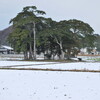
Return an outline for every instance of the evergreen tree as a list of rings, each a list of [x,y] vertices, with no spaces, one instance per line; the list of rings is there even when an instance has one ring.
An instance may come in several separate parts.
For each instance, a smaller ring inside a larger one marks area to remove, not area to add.
[[[45,14],[45,12],[40,10],[36,10],[38,9],[34,6],[26,6],[28,7],[24,7],[22,12],[18,13],[18,14],[15,18],[11,19],[10,23],[13,23],[13,27],[14,26],[12,34],[10,34],[9,39],[10,44],[12,44],[12,46],[13,46],[15,50],[23,51],[25,56],[24,55],[25,59],[31,59],[29,60],[36,59],[36,32],[40,30],[41,30],[42,27],[41,24],[38,23],[42,23],[42,21],[44,18],[39,15],[41,15]],[[19,35],[22,35],[22,39],[24,39],[20,41],[20,37]],[[16,41],[14,44],[14,42],[11,40],[16,40]],[[18,35],[17,39],[16,38],[17,34]],[[28,51],[29,53],[29,58],[28,55]],[[14,34],[15,36],[15,37],[13,36]],[[15,44],[15,43],[16,43],[16,47]],[[27,39],[26,37],[27,35]]]

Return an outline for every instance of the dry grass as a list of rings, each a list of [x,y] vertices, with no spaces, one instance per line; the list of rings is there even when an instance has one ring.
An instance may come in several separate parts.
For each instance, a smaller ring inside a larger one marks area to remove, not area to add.
[[[52,69],[46,68],[48,69],[38,68],[9,68],[5,67],[7,68],[0,68],[0,70],[25,70],[38,71],[56,71],[69,72],[89,72],[96,73],[100,73],[100,70],[90,70],[84,69],[80,70],[76,69],[72,69],[68,70],[69,69],[65,70],[67,69]]]
[[[92,56],[93,57],[100,56],[100,54],[98,55],[86,54],[81,55],[83,54],[77,55],[79,56]]]

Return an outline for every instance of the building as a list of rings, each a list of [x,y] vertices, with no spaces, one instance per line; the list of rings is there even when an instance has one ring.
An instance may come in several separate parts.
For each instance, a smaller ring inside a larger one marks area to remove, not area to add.
[[[0,53],[5,54],[12,54],[14,52],[12,47],[3,45],[1,45],[0,48]]]
[[[92,55],[90,54],[95,55],[99,55],[99,52],[98,52],[96,47],[92,48],[82,48],[80,49],[80,53],[78,54],[83,55],[90,55],[88,54]]]

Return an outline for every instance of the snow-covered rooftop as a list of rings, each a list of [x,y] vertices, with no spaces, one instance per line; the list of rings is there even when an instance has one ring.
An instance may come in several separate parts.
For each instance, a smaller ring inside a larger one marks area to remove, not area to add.
[[[9,46],[2,45],[1,48],[4,48],[9,50],[13,50],[13,48]]]

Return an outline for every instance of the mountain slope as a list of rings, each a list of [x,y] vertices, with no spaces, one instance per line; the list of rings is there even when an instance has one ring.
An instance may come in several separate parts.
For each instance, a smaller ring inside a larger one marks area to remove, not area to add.
[[[8,35],[12,32],[12,26],[9,27],[1,31],[0,32],[0,44],[3,45],[7,45],[8,43],[7,44],[7,39]]]

